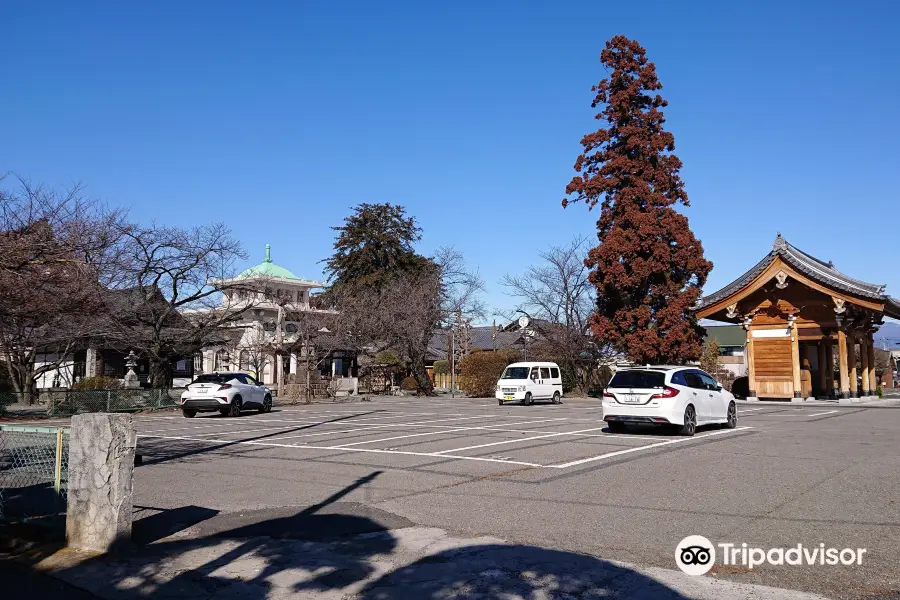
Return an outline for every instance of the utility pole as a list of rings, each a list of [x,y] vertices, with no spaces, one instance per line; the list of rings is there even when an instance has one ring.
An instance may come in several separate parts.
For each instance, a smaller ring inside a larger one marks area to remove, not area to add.
[[[451,397],[455,399],[455,384],[456,359],[455,351],[456,353],[455,344],[455,330],[451,327],[451,350],[450,354],[451,364]]]

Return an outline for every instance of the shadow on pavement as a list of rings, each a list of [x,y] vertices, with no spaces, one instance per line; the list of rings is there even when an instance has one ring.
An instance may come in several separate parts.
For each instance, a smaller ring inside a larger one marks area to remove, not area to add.
[[[274,437],[279,437],[324,425],[352,419],[369,415],[383,411],[377,410],[367,412],[338,417],[319,423],[308,424],[291,428],[279,429],[273,432],[232,441],[218,443],[214,445],[205,445],[197,447],[205,442],[198,441],[191,444],[191,449],[173,454],[164,454],[158,457],[147,460],[142,460],[141,466],[156,464],[178,460],[192,456],[211,452],[248,442],[259,441]],[[222,432],[223,435],[241,434],[240,430],[231,432]],[[234,417],[218,417],[234,421]],[[146,439],[153,440],[153,435]],[[146,456],[147,452],[141,452]],[[163,439],[159,441],[170,441]]]
[[[680,593],[651,578],[625,567],[584,555],[523,545],[506,545],[492,538],[452,539],[439,529],[412,527],[413,523],[375,508],[341,500],[350,493],[376,479],[382,471],[375,471],[313,506],[294,514],[278,509],[226,514],[194,505],[164,512],[135,522],[135,541],[113,549],[108,555],[55,564],[54,576],[104,599],[163,598],[173,599],[220,598],[275,599],[292,598],[349,598],[372,600],[480,598],[485,599],[594,598],[683,599]],[[178,539],[178,532],[193,527],[191,538]]]

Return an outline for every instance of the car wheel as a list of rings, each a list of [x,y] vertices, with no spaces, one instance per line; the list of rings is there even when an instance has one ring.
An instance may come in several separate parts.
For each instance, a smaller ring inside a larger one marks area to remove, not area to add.
[[[504,403],[505,402],[501,399],[499,399],[498,402],[501,407]]]
[[[529,391],[525,396],[523,403],[524,405],[531,406],[533,403],[533,397],[532,395]]]
[[[736,406],[734,402],[730,402],[727,411],[727,421],[725,427],[729,429],[733,429],[737,427],[737,419]]]
[[[611,433],[621,433],[625,431],[626,427],[625,423],[621,422],[612,421],[607,423],[608,428]]]
[[[560,404],[561,402],[561,396],[559,392],[555,392],[553,396],[553,400],[552,400],[554,404]]]
[[[196,416],[197,412],[196,410],[184,409],[183,410],[183,416],[186,418],[193,418]]]
[[[266,395],[263,401],[262,407],[259,410],[260,413],[269,413],[272,408],[272,399],[270,395]]]
[[[232,401],[229,407],[227,414],[231,417],[236,417],[240,416],[241,412],[242,404],[242,400],[240,396],[235,396]]]
[[[684,423],[680,429],[680,435],[687,436],[693,436],[696,431],[696,414],[693,405],[688,405],[685,411],[684,418]]]

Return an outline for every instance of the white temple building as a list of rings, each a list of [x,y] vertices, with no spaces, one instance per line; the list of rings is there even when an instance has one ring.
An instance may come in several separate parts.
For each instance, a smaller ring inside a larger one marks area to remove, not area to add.
[[[195,359],[194,373],[238,370],[251,373],[266,384],[277,384],[276,356],[271,348],[295,346],[304,334],[303,328],[311,326],[309,321],[303,321],[301,317],[310,313],[334,314],[329,311],[317,310],[310,306],[311,293],[324,287],[322,283],[297,277],[289,270],[274,263],[271,257],[271,247],[267,243],[264,260],[223,283],[235,283],[234,289],[225,289],[221,305],[233,310],[245,301],[253,307],[244,310],[240,319],[233,326],[234,335],[229,343],[206,349]],[[342,353],[336,352],[332,359],[322,366],[322,375],[344,377],[350,375],[350,360],[343,357]],[[302,351],[283,354],[281,372],[287,382],[289,375],[298,373],[298,361],[302,360]]]

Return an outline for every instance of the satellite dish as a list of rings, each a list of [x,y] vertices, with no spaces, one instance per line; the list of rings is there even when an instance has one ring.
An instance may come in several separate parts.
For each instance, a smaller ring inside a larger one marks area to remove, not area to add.
[[[523,329],[527,327],[530,323],[530,321],[528,317],[527,316],[523,316],[519,318],[518,322],[519,326]]]

